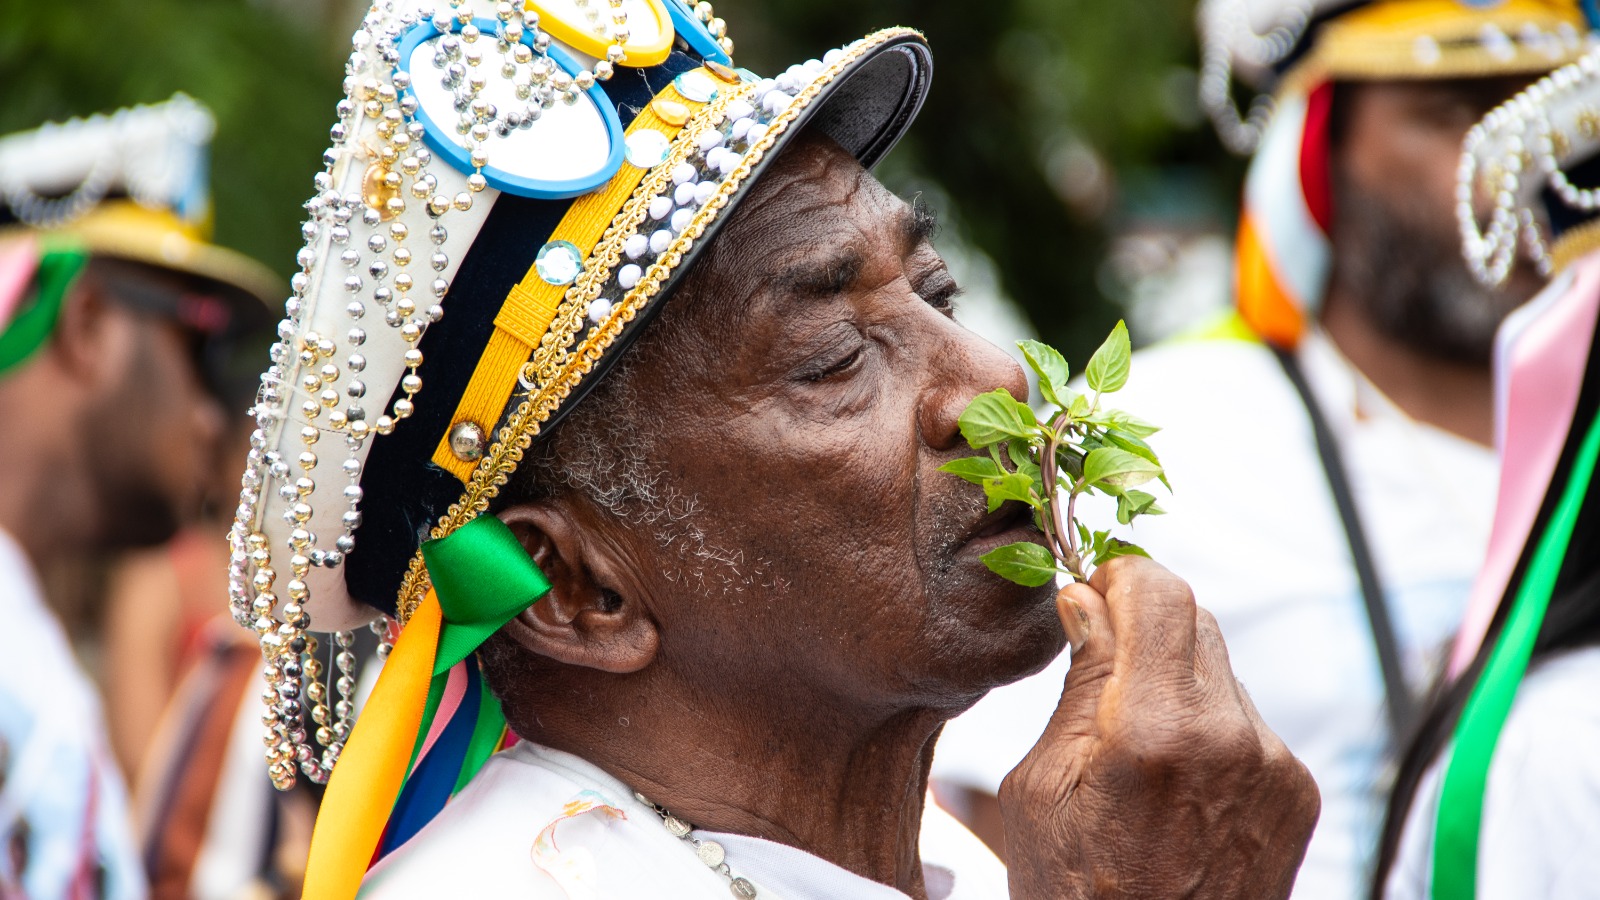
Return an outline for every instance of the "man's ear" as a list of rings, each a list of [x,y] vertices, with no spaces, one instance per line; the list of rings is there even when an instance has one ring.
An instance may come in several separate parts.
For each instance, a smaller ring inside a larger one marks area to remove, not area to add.
[[[126,373],[139,333],[133,317],[116,306],[108,294],[103,278],[91,267],[81,275],[63,300],[58,320],[48,348],[60,369],[74,380],[97,390]]]
[[[618,592],[618,558],[577,521],[563,504],[539,504],[514,505],[498,514],[552,585],[550,592],[502,628],[502,632],[532,652],[564,664],[620,674],[636,672],[653,662],[659,646],[659,631],[644,603]]]

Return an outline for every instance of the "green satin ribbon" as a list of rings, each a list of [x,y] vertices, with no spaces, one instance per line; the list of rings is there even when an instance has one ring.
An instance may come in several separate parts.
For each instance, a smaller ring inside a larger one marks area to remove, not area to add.
[[[443,617],[433,674],[442,674],[474,652],[485,640],[547,593],[551,585],[507,526],[493,515],[481,515],[441,539],[425,542],[421,549]]]
[[[414,768],[441,702],[449,671],[479,648],[495,632],[550,591],[550,583],[504,523],[492,515],[481,515],[444,538],[425,542],[421,548],[441,612],[441,622],[430,687],[407,772]],[[485,685],[479,698],[479,716],[454,790],[460,790],[498,746],[505,722],[498,703]]]
[[[1432,900],[1475,900],[1479,846],[1485,791],[1494,751],[1528,666],[1564,561],[1600,455],[1600,420],[1598,416],[1587,432],[1547,528],[1540,537],[1502,631],[1457,723],[1437,811],[1432,867]]]
[[[63,302],[71,287],[85,268],[90,255],[81,247],[68,245],[46,249],[41,255],[35,278],[35,297],[15,315],[9,325],[0,330],[0,376],[25,361],[46,342],[58,323]]]

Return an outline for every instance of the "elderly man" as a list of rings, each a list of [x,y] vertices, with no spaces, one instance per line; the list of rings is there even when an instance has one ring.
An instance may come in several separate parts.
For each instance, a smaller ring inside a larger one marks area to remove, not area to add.
[[[1266,719],[1316,775],[1325,805],[1295,896],[1351,899],[1364,893],[1396,745],[1417,723],[1413,710],[1437,671],[1486,547],[1495,478],[1490,353],[1498,323],[1540,284],[1531,267],[1518,267],[1503,291],[1479,285],[1461,259],[1456,176],[1465,132],[1490,108],[1536,76],[1574,57],[1585,46],[1583,14],[1571,0],[1305,2],[1301,0],[1209,0],[1202,9],[1209,99],[1225,99],[1232,60],[1275,87],[1275,116],[1239,121],[1218,110],[1224,137],[1237,144],[1260,139],[1246,184],[1235,279],[1238,313],[1205,332],[1139,353],[1123,403],[1167,428],[1156,440],[1176,489],[1166,517],[1138,525],[1137,542],[1187,577],[1221,624],[1239,674]],[[1025,751],[1050,714],[1055,673],[996,694],[945,733],[933,777],[969,789],[966,807],[979,819],[1008,768]]]
[[[728,66],[725,27],[707,5],[620,4],[607,24],[566,8],[460,3],[425,9],[402,3],[375,7],[355,39],[348,96],[320,184],[296,289],[265,382],[233,540],[232,603],[268,652],[268,767],[276,781],[329,778],[306,878],[307,898],[515,894],[534,897],[735,896],[744,898],[1284,896],[1316,814],[1316,789],[1236,687],[1218,631],[1181,581],[1148,561],[1118,562],[1068,591],[1019,589],[986,572],[980,553],[1037,534],[1019,509],[986,513],[982,496],[936,469],[964,452],[957,419],[969,399],[988,389],[1025,390],[1018,367],[951,318],[956,285],[930,242],[931,216],[891,196],[867,172],[908,125],[928,87],[932,54],[914,31],[886,30],[766,80]],[[923,802],[933,744],[944,722],[996,686],[1041,668],[1064,647],[1077,654],[1050,731],[1009,780],[1004,800],[1014,852],[1009,875],[974,837]],[[377,605],[403,623],[380,680],[352,732],[347,674],[325,685],[322,641],[309,628],[348,629],[372,619]],[[426,252],[439,276],[426,309],[396,263]]]
[[[169,538],[198,500],[203,481],[196,473],[212,466],[223,417],[213,388],[230,360],[232,339],[264,326],[277,281],[255,262],[204,242],[199,236],[208,215],[203,157],[213,125],[209,112],[181,95],[170,101],[0,138],[0,376],[0,464],[0,614],[0,788],[0,897],[143,897],[144,875],[132,841],[122,781],[109,753],[99,699],[75,660],[64,629],[44,602],[36,572],[72,554],[154,545]]]

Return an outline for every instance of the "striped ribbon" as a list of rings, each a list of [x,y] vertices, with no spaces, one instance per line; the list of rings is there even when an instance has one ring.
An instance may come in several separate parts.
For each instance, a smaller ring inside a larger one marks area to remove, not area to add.
[[[472,655],[488,637],[547,593],[551,585],[511,532],[496,516],[482,515],[442,539],[424,543],[423,552],[433,586],[399,638],[330,779],[314,831],[303,896],[312,900],[348,900],[357,894],[367,868],[419,832],[507,740],[506,723],[497,700],[490,693]]]

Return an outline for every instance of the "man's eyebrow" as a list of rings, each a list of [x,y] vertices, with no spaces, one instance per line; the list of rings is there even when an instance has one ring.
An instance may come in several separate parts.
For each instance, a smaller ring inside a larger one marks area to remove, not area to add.
[[[822,296],[841,293],[858,278],[864,266],[864,259],[858,250],[844,246],[833,251],[819,259],[814,257],[787,268],[779,274],[777,280],[788,292],[804,296]]]
[[[859,251],[850,247],[841,247],[820,258],[809,258],[779,272],[775,281],[791,294],[802,296],[825,296],[843,292],[859,277],[866,261]],[[919,196],[913,199],[908,213],[900,218],[900,226],[906,247],[914,247],[938,234],[940,225],[936,212]]]
[[[912,200],[909,215],[902,220],[907,244],[912,246],[934,238],[940,230],[940,223],[936,212],[919,194]]]

